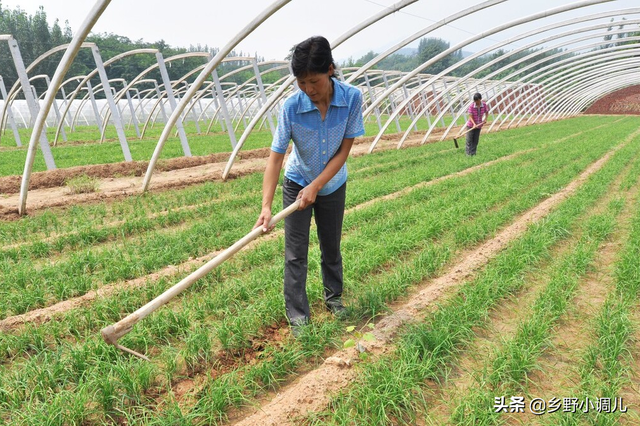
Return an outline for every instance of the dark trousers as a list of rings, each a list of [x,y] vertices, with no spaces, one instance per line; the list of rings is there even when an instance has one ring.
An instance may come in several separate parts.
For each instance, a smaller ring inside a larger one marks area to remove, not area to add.
[[[466,135],[466,154],[471,156],[476,155],[477,146],[478,146],[481,129],[477,128],[469,131]]]
[[[315,203],[303,210],[295,212],[285,218],[285,255],[284,278],[284,297],[287,316],[291,324],[310,320],[310,312],[306,289],[308,262],[309,235],[312,212],[315,219],[321,255],[321,267],[325,296],[325,303],[341,298],[343,287],[343,277],[342,258],[340,248],[345,203],[346,183],[333,193],[325,196],[317,196]],[[303,187],[285,177],[283,188],[283,204],[284,208],[295,202],[297,195]]]

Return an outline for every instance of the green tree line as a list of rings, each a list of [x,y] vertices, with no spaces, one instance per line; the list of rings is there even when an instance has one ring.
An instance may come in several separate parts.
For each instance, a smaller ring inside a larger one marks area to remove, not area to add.
[[[67,21],[62,28],[58,20],[49,26],[45,10],[42,6],[34,15],[30,15],[19,7],[12,10],[3,6],[0,0],[0,34],[12,35],[17,41],[24,64],[28,66],[39,56],[53,48],[68,43],[72,40],[73,34]],[[158,49],[166,60],[173,56],[190,52],[207,52],[213,55],[218,54],[219,48],[199,45],[184,47],[172,47],[163,40],[148,42],[141,40],[132,40],[127,37],[111,33],[91,34],[85,40],[96,44],[104,61],[122,53],[137,49]],[[127,82],[131,81],[143,71],[157,63],[155,55],[147,53],[125,57],[109,66],[107,72],[110,79],[122,79]],[[207,57],[191,57],[168,62],[167,67],[170,78],[175,81],[196,68],[209,62]],[[14,63],[7,43],[3,41],[0,45],[0,74],[7,89],[11,88],[18,78]],[[67,74],[66,79],[75,76],[85,76],[97,67],[90,49],[82,48]],[[42,61],[29,73],[30,77],[43,74],[52,77],[65,51],[61,50]],[[217,67],[220,76],[249,64],[245,61],[228,61]],[[235,74],[224,81],[240,84],[254,76],[253,68]],[[47,88],[45,79],[38,79],[31,82],[40,96]],[[262,78],[265,83],[273,82],[282,76],[283,72],[273,72]],[[154,79],[161,83],[160,72],[156,69],[146,75],[145,79]],[[232,51],[227,57],[249,56],[256,57],[242,52]],[[76,87],[77,82],[70,82],[65,88],[67,93]],[[101,83],[97,76],[90,81],[94,87]],[[199,72],[195,72],[186,81],[191,82],[196,78]],[[258,57],[258,62],[265,59]]]
[[[18,42],[23,61],[26,66],[43,53],[56,46],[69,42],[73,36],[67,22],[63,30],[57,19],[51,27],[48,23],[46,13],[42,7],[32,16],[19,8],[12,10],[4,8],[0,1],[0,35],[12,35]],[[17,79],[17,74],[7,42],[2,41],[0,45],[0,74],[7,89],[12,86]],[[42,62],[33,75],[40,74],[45,74],[51,77],[56,69],[59,58],[52,57]],[[34,84],[38,92],[46,87],[46,82],[37,80]]]

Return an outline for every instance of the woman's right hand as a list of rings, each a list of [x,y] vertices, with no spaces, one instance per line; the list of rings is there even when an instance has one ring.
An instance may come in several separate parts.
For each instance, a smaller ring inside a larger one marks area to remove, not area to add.
[[[269,232],[274,229],[275,225],[268,227],[268,225],[270,221],[272,216],[270,208],[263,207],[263,208],[260,215],[253,228],[254,229],[255,229],[261,226],[263,227],[263,232]]]

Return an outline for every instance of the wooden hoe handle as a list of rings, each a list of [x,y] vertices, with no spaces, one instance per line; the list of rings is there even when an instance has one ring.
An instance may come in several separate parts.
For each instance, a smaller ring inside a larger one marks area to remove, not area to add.
[[[105,342],[113,345],[122,350],[147,360],[147,357],[132,350],[121,346],[117,343],[118,339],[131,331],[134,325],[165,304],[205,275],[231,257],[246,245],[259,236],[264,233],[263,226],[259,226],[195,271],[157,297],[126,317],[114,324],[106,327],[100,331]],[[298,200],[271,218],[268,227],[269,228],[288,216],[299,208],[300,200]]]

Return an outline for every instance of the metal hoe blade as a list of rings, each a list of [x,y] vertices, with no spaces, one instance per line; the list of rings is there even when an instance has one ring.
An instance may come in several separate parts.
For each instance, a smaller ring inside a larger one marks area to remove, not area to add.
[[[121,350],[145,360],[149,361],[149,358],[142,354],[118,344],[118,339],[131,331],[134,325],[168,302],[180,293],[189,287],[196,281],[231,257],[250,242],[265,232],[262,226],[254,229],[235,243],[175,285],[148,303],[115,324],[106,327],[101,330],[101,334],[105,342],[112,345]],[[298,200],[274,216],[269,223],[268,228],[270,228],[298,209],[300,205],[300,200]]]

